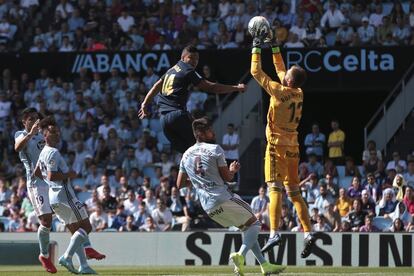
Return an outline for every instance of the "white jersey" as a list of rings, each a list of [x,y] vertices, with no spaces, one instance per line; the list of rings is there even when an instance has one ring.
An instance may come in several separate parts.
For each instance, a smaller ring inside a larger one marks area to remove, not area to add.
[[[223,149],[218,144],[202,143],[197,143],[191,147],[184,153],[180,163],[180,171],[188,175],[195,189],[204,210],[209,210],[222,203],[232,198],[233,194],[228,189],[228,187],[220,176],[219,167],[227,166]]]
[[[19,157],[24,165],[26,172],[27,182],[27,186],[29,187],[41,185],[47,185],[42,181],[36,178],[32,178],[33,173],[40,154],[45,144],[43,136],[39,133],[31,138],[27,143],[23,149],[19,153]],[[21,139],[29,133],[25,130],[15,132],[15,142]]]
[[[49,191],[50,203],[53,204],[59,202],[64,202],[74,197],[75,195],[73,189],[68,180],[62,181],[51,181],[47,179],[48,172],[57,172],[68,173],[69,169],[64,159],[60,153],[57,149],[46,145],[41,152],[38,161],[39,166],[44,180],[49,186]]]

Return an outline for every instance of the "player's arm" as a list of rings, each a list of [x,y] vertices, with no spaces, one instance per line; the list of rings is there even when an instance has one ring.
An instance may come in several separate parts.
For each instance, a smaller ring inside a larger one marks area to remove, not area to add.
[[[236,161],[233,161],[228,168],[226,164],[226,166],[220,166],[218,167],[220,175],[224,181],[228,182],[232,180],[235,174],[240,168],[240,163]]]
[[[64,181],[64,180],[76,178],[77,176],[76,172],[72,170],[65,173],[59,170],[59,161],[61,157],[59,151],[58,153],[57,151],[52,154],[47,162],[46,166],[47,170],[47,179],[50,181]]]
[[[243,84],[231,85],[227,85],[218,83],[214,83],[204,79],[202,80],[201,80],[197,86],[202,90],[208,92],[216,94],[225,94],[235,92],[244,92],[245,90],[245,85]]]
[[[277,96],[282,87],[282,85],[277,82],[273,81],[262,69],[261,58],[261,49],[255,46],[252,50],[251,67],[250,71],[255,80],[261,85],[270,96]]]
[[[277,46],[273,47],[272,48],[272,56],[273,62],[275,69],[280,81],[282,82],[285,76],[286,72],[286,70],[284,62],[282,56],[280,52],[280,48]]]
[[[178,189],[180,189],[186,187],[190,187],[190,182],[188,180],[188,176],[185,172],[179,171],[177,178],[177,182],[176,184]]]
[[[153,86],[149,91],[145,97],[142,103],[139,112],[138,110],[138,115],[140,119],[141,119],[145,118],[148,114],[147,109],[148,105],[152,102],[152,100],[156,94],[160,92],[162,87],[163,81],[163,80],[161,77]]]
[[[15,145],[15,151],[20,152],[26,145],[31,138],[38,133],[39,129],[39,127],[40,119],[38,119],[33,125],[29,133],[25,135],[22,134],[17,137],[16,136]]]

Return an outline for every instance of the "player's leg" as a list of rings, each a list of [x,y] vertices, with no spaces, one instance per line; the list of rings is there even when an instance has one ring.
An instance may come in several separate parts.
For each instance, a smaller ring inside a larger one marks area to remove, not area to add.
[[[266,149],[265,160],[265,180],[268,186],[269,192],[269,208],[270,234],[268,240],[262,249],[262,252],[265,252],[277,245],[280,244],[281,238],[278,232],[280,221],[282,202],[282,197],[283,187],[282,183],[285,176],[287,172],[287,167],[284,158],[283,148],[272,145],[269,142]]]
[[[85,252],[86,255],[88,259],[92,259],[101,260],[105,258],[106,257],[105,255],[100,253],[93,248],[90,241],[89,236],[87,236],[87,240],[86,241],[83,245]],[[88,219],[83,220],[80,224],[80,227],[86,231],[88,235],[92,231],[92,227],[88,217]],[[85,211],[86,213],[86,209],[85,207]]]
[[[52,262],[49,255],[49,251],[50,233],[52,221],[52,210],[50,206],[48,192],[48,187],[46,183],[41,184],[36,182],[34,187],[28,187],[28,194],[38,218],[40,225],[37,232],[38,240],[39,241],[40,253],[38,258],[44,268],[50,273],[56,273],[57,269]]]
[[[195,143],[194,136],[192,132],[191,120],[190,116],[187,112],[181,111],[174,111],[168,113],[161,118],[161,124],[163,128],[165,135],[170,142],[171,143],[171,147],[181,153],[183,153],[191,146]]]
[[[302,196],[299,185],[298,167],[299,163],[299,152],[298,147],[291,147],[287,150],[291,151],[287,154],[287,158],[289,166],[288,180],[285,188],[289,197],[295,208],[300,222],[304,230],[304,234],[305,242],[304,249],[301,254],[302,258],[305,258],[310,255],[313,246],[316,240],[314,236],[311,232],[312,226],[310,220],[309,213],[307,205]]]

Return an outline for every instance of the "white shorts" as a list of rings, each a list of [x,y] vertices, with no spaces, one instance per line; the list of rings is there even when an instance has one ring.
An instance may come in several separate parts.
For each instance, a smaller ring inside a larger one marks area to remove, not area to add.
[[[48,186],[45,182],[44,185],[29,186],[27,189],[28,191],[28,196],[33,206],[35,212],[38,217],[45,214],[51,214],[52,212],[49,199],[49,188]]]
[[[64,188],[57,192],[54,192],[52,187],[49,194],[53,198],[51,206],[54,212],[59,220],[66,225],[79,222],[86,219],[89,217],[84,203],[83,203],[77,199],[72,189],[70,188]]]
[[[209,217],[221,225],[225,227],[235,226],[239,228],[243,228],[247,221],[253,217],[254,215],[249,204],[244,201],[238,197],[232,197],[227,201],[209,210],[205,210]]]

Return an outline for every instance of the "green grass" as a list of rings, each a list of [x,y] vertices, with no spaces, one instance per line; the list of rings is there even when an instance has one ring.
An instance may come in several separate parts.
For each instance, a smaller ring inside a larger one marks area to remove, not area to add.
[[[190,266],[186,267],[180,266],[172,266],[144,267],[140,266],[134,267],[114,267],[98,266],[94,269],[101,275],[209,275],[232,276],[232,266]],[[310,275],[317,276],[315,275],[326,276],[330,275],[365,276],[397,276],[405,276],[414,275],[414,268],[354,268],[350,267],[345,268],[339,267],[289,267],[280,275],[299,276]],[[0,276],[18,276],[22,275],[33,276],[47,275],[40,266],[0,266]],[[249,266],[245,268],[246,275],[261,275],[259,266]],[[72,275],[63,268],[59,266],[57,275]]]

